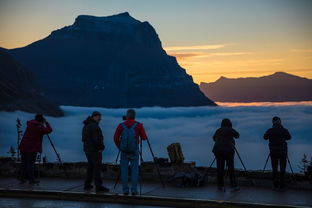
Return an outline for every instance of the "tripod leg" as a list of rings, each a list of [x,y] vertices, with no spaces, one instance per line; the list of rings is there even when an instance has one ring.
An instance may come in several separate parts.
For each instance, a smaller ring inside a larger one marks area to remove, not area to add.
[[[247,171],[247,170],[240,156],[240,155],[235,147],[234,148],[235,152],[236,152],[243,167],[245,171],[246,173]]]
[[[142,146],[143,148],[142,144],[142,140],[140,140],[140,151],[139,149],[140,157],[139,171],[140,183],[140,197],[142,194],[142,164],[143,160],[142,155]]]
[[[142,152],[139,152],[140,156],[142,160],[142,164],[144,162],[142,154]]]
[[[210,165],[209,167],[210,169],[216,160],[216,158],[214,158],[214,159]]]
[[[153,152],[148,138],[146,138],[146,140],[148,144],[149,148],[153,158],[154,163],[156,167],[160,180],[163,186],[164,188],[165,186],[165,185],[162,179],[159,167],[155,160],[155,157]]]
[[[294,174],[291,163],[290,162],[289,157],[287,155],[287,160],[291,171],[293,175],[294,175]]]
[[[234,145],[234,149],[237,154],[242,165],[246,174],[247,178],[249,178],[249,175],[247,170],[244,164],[242,159],[241,158],[239,153],[235,146]],[[250,179],[252,185],[255,185],[256,184],[254,180],[252,179]]]
[[[208,170],[212,167],[216,160],[215,156],[212,162],[208,168],[206,170],[203,176],[203,181],[205,179],[208,173]]]
[[[115,162],[117,164],[119,158],[120,152],[120,151],[119,149]]]
[[[57,152],[55,147],[49,135],[47,133],[47,136],[52,147],[57,157],[60,164],[63,169],[67,179],[68,177],[69,179],[69,176],[64,166],[60,156],[58,152]]]
[[[41,153],[39,153],[38,160],[39,160],[38,165],[38,170],[37,168],[38,176],[38,180],[40,180],[40,169],[41,157]]]
[[[264,173],[265,171],[265,169],[267,165],[268,161],[270,157],[270,153],[267,157],[264,167],[262,172]]]
[[[121,174],[121,170],[120,169],[114,185],[114,190],[115,190],[118,183],[120,179]]]
[[[291,163],[287,154],[287,159],[290,169],[292,173],[291,179],[292,178],[295,183],[296,181],[292,167]]]
[[[116,180],[115,179],[114,190],[115,190],[118,183],[120,179],[121,173],[121,168],[119,164],[119,170]],[[116,164],[117,164],[120,154],[121,151],[119,149],[119,151],[116,158]]]

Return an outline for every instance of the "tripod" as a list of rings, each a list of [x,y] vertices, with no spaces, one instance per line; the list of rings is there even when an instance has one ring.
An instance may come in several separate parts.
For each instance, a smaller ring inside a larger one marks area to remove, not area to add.
[[[207,167],[203,175],[200,180],[199,180],[197,185],[199,186],[200,185],[204,184],[205,178],[207,177],[209,169],[212,167],[216,160],[215,156],[212,162],[208,168]]]
[[[288,154],[286,159],[289,165],[292,175],[294,175],[294,174],[291,163],[289,159]],[[263,172],[264,174],[265,170],[265,169],[267,165],[268,161],[270,157],[270,153],[269,153],[266,160],[262,173]]]
[[[49,135],[47,134],[48,139],[57,157],[58,161],[60,165],[63,169],[66,177],[68,180],[69,176],[64,166],[61,158],[59,153],[57,151]]]
[[[161,176],[160,169],[156,161],[155,156],[150,143],[148,138],[146,138],[146,140],[148,144],[149,149],[153,158],[153,161],[157,171],[158,175],[163,187],[165,187],[165,183],[163,181]],[[142,151],[142,140],[140,140],[140,149],[139,147],[140,163],[139,171],[140,179],[140,197],[142,194],[142,179],[141,166],[143,162]],[[114,185],[114,189],[115,189],[120,179],[121,171],[119,171],[119,173],[117,177]],[[119,155],[120,155],[120,149],[117,155],[116,162],[117,163]]]

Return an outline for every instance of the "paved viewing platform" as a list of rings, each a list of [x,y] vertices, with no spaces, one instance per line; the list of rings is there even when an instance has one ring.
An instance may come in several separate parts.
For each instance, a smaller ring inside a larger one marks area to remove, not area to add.
[[[0,207],[21,207],[27,203],[27,207],[62,207],[66,204],[66,207],[93,207],[94,202],[99,207],[123,207],[150,207],[154,206],[161,207],[312,207],[312,194],[311,190],[306,190],[288,189],[282,192],[276,192],[269,188],[253,186],[241,186],[240,192],[231,192],[229,188],[224,192],[217,191],[216,184],[207,184],[202,187],[190,187],[184,188],[173,186],[162,187],[161,183],[155,182],[144,182],[142,185],[142,196],[126,196],[122,195],[121,184],[118,184],[115,190],[113,188],[114,184],[114,180],[104,180],[104,185],[110,188],[110,192],[106,194],[97,194],[93,192],[85,192],[83,189],[83,180],[79,179],[49,178],[41,178],[39,185],[20,184],[15,178],[7,177],[2,177],[0,180]]]

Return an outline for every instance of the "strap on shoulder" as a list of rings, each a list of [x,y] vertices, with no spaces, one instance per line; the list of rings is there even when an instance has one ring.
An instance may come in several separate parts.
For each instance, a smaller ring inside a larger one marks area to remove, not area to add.
[[[131,129],[134,129],[138,124],[138,122],[135,122],[131,127]]]
[[[123,123],[121,123],[121,126],[124,128],[122,129],[127,129],[128,127]]]

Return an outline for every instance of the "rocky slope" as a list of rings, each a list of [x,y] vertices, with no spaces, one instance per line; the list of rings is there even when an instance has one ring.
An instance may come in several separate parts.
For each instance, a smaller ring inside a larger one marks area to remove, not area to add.
[[[0,111],[12,111],[19,110],[28,112],[33,113],[39,113],[51,116],[62,116],[63,112],[58,106],[50,102],[43,97],[40,93],[40,89],[33,76],[33,74],[20,64],[13,59],[10,55],[0,50]]]

